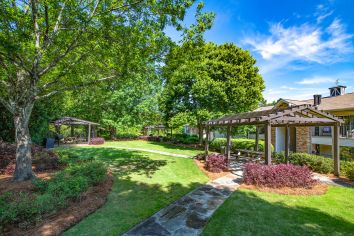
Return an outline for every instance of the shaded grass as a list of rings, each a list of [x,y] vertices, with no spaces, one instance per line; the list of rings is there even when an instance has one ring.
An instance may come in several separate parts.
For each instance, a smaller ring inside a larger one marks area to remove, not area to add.
[[[177,146],[175,145],[165,143],[149,141],[137,140],[133,140],[131,141],[109,141],[104,144],[104,146],[109,147],[130,148],[137,148],[153,150],[157,151],[166,152],[177,154],[181,154],[190,156],[194,156],[199,153],[203,151],[190,148]]]
[[[330,187],[328,192],[324,195],[320,196],[291,196],[245,190],[237,191],[216,211],[203,232],[203,235],[354,235],[354,189],[339,187]]]
[[[207,181],[207,178],[194,163],[192,159],[188,159],[137,151],[130,151],[111,148],[99,148],[81,148],[59,149],[60,152],[68,152],[82,158],[91,158],[102,161],[108,164],[113,171],[114,177],[114,182],[111,193],[109,194],[107,203],[100,209],[85,219],[62,235],[120,235],[128,230],[135,225],[161,209]]]

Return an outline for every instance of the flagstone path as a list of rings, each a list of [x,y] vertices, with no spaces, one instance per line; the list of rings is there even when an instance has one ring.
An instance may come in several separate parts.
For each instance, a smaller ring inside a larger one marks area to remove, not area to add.
[[[194,190],[175,202],[168,206],[134,227],[123,235],[128,236],[145,236],[152,235],[156,236],[179,235],[199,235],[202,231],[208,220],[219,206],[230,196],[230,194],[238,188],[241,178],[233,174],[229,174],[229,175],[222,177],[210,182],[205,185]]]

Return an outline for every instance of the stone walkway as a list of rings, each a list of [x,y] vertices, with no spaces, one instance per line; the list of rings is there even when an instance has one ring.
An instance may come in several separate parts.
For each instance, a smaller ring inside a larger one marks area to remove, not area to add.
[[[333,179],[326,176],[315,173],[314,175],[314,179],[318,180],[323,183],[330,185],[340,186],[345,187],[354,188],[354,185],[344,181],[340,179]]]
[[[175,235],[199,235],[202,231],[208,220],[219,206],[228,198],[233,191],[237,189],[241,180],[239,176],[230,173],[229,175],[222,177],[210,182],[205,185],[194,190],[175,202],[168,206],[134,227],[123,235],[128,236],[145,236],[152,235],[156,236]]]

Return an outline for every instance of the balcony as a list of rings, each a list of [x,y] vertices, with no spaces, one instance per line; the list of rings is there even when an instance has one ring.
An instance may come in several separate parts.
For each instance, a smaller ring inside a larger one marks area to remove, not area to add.
[[[312,132],[311,143],[313,144],[332,145],[332,128],[330,127],[313,127]],[[340,146],[345,146],[354,147],[354,125],[350,124],[348,125],[342,125],[340,128]]]

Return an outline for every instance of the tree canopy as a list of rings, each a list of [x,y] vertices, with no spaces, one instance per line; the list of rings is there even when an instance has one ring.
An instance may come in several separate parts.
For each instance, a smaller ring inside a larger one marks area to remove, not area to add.
[[[256,61],[248,52],[230,43],[219,45],[212,43],[200,44],[184,44],[180,46],[176,46],[167,57],[165,66],[163,70],[163,75],[165,79],[165,86],[161,100],[161,106],[167,120],[173,120],[181,114],[189,114],[201,130],[202,123],[214,116],[218,116],[224,114],[248,111],[257,107],[262,98],[262,93],[264,89],[264,82],[259,73],[258,69],[255,65]]]

